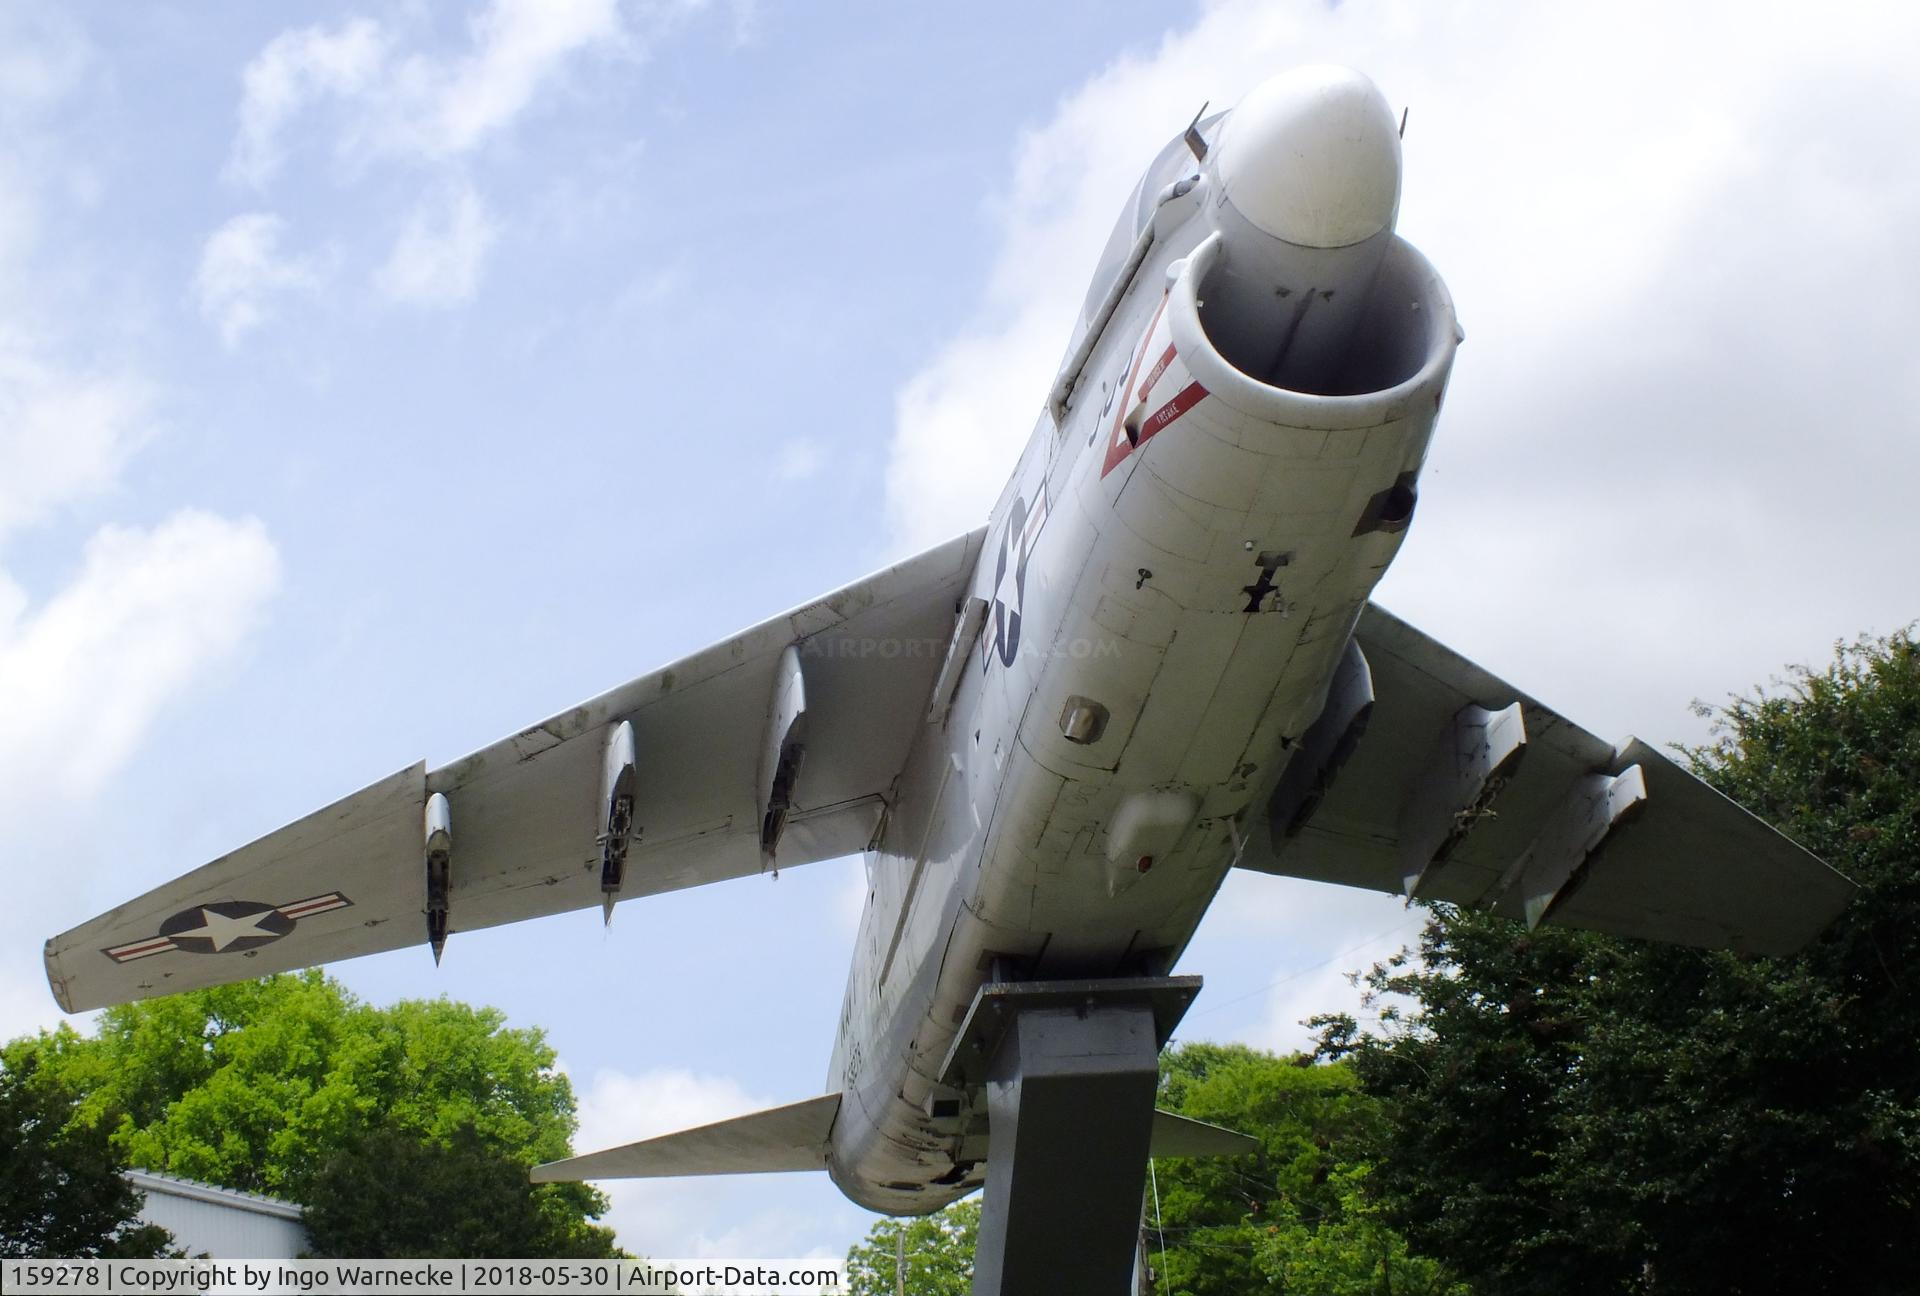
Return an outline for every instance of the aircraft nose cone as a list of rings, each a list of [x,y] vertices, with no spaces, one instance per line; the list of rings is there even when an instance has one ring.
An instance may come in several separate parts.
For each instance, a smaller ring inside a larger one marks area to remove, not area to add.
[[[1228,117],[1217,150],[1217,172],[1225,197],[1247,221],[1266,233],[1296,245],[1321,248],[1343,247],[1365,240],[1393,224],[1399,195],[1401,152],[1396,120],[1390,106],[1368,78],[1348,68],[1312,65],[1274,76],[1250,92]]]

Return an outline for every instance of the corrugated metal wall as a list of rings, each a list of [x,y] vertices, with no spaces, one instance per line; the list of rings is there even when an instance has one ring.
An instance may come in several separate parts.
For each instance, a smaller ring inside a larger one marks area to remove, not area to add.
[[[147,1196],[139,1218],[172,1231],[177,1245],[194,1257],[204,1254],[214,1258],[252,1259],[297,1258],[309,1245],[297,1205],[141,1171],[131,1171],[127,1177]]]

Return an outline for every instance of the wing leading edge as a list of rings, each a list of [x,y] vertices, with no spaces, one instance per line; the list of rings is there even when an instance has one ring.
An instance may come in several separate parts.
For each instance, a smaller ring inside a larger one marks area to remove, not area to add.
[[[1318,768],[1283,776],[1274,800],[1249,833],[1241,867],[1481,907],[1517,918],[1694,946],[1779,955],[1801,949],[1847,906],[1856,888],[1839,873],[1638,738],[1614,747],[1378,607],[1365,608],[1327,714],[1352,721],[1342,736],[1306,735],[1300,756]]]
[[[985,529],[948,542],[642,677],[439,769],[416,764],[46,942],[45,961],[54,997],[70,1013],[389,950],[457,933],[857,853],[867,846],[879,824],[891,785],[921,729]]]

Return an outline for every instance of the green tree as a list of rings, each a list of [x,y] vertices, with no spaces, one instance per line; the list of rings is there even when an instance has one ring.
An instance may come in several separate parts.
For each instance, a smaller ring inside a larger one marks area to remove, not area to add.
[[[1452,1293],[1458,1289],[1434,1261],[1409,1253],[1406,1242],[1388,1227],[1359,1187],[1369,1171],[1363,1157],[1383,1119],[1378,1103],[1363,1093],[1348,1068],[1270,1054],[1241,1045],[1187,1043],[1163,1055],[1160,1107],[1250,1134],[1261,1143],[1257,1157],[1159,1160],[1154,1168],[1159,1218],[1149,1220],[1150,1257],[1165,1291],[1197,1296],[1264,1290],[1312,1292],[1319,1296]]]
[[[1364,1035],[1350,1018],[1323,1022],[1325,1051],[1348,1058],[1367,1090],[1388,1103],[1371,1184],[1388,1217],[1420,1249],[1443,1258],[1485,1293],[1913,1291],[1909,1235],[1920,1209],[1920,1007],[1912,976],[1920,957],[1920,651],[1906,634],[1842,647],[1824,671],[1798,670],[1784,688],[1737,698],[1719,712],[1716,740],[1689,753],[1697,773],[1849,874],[1863,889],[1850,910],[1812,947],[1792,958],[1766,959],[1645,944],[1550,928],[1534,932],[1482,913],[1435,907],[1415,957],[1404,953],[1372,973],[1378,1027]]]
[[[1191,1043],[1162,1055],[1159,1107],[1254,1135],[1261,1145],[1257,1157],[1158,1160],[1148,1207],[1148,1255],[1156,1271],[1156,1291],[1193,1296],[1272,1290],[1327,1296],[1460,1296],[1464,1291],[1435,1261],[1413,1254],[1362,1190],[1369,1169],[1358,1153],[1382,1119],[1377,1102],[1362,1093],[1347,1067],[1276,1056],[1244,1046]],[[848,1254],[851,1296],[890,1296],[896,1289],[896,1245],[903,1232],[906,1239],[906,1291],[913,1296],[967,1296],[980,1215],[977,1197],[918,1220],[880,1220]]]
[[[123,1176],[124,1164],[112,1147],[107,1126],[74,1121],[79,1097],[43,1066],[35,1049],[18,1040],[0,1050],[0,1258],[111,1256],[136,1259],[166,1254],[173,1240],[164,1228],[135,1222],[144,1198]]]
[[[336,981],[313,971],[160,998],[106,1010],[97,1037],[83,1038],[65,1027],[25,1042],[71,1090],[85,1095],[75,1119],[111,1126],[113,1146],[133,1165],[292,1200],[325,1213],[328,1187],[349,1181],[352,1156],[390,1136],[414,1145],[408,1172],[431,1178],[448,1158],[476,1148],[517,1166],[518,1191],[551,1226],[543,1236],[558,1254],[611,1254],[611,1233],[586,1222],[605,1210],[605,1197],[582,1185],[529,1185],[524,1172],[533,1164],[566,1156],[575,1123],[573,1094],[540,1030],[508,1028],[500,1012],[439,999],[376,1008],[359,1002]],[[394,1202],[417,1217],[390,1221],[394,1238],[418,1238],[451,1226],[445,1200],[416,1196]],[[525,1249],[518,1235],[447,1253],[549,1254]]]
[[[980,1217],[980,1200],[971,1198],[953,1204],[933,1214],[913,1219],[881,1219],[871,1228],[865,1240],[851,1249],[848,1254],[849,1296],[893,1296],[896,1291],[896,1267],[901,1234],[905,1236],[906,1276],[905,1289],[909,1296],[970,1296],[973,1273],[973,1259]]]
[[[1336,1213],[1310,1218],[1296,1201],[1281,1200],[1273,1223],[1253,1242],[1254,1267],[1270,1290],[1328,1296],[1462,1296],[1468,1288],[1454,1280],[1438,1262],[1412,1254],[1404,1237],[1390,1227],[1365,1191],[1371,1168],[1364,1162],[1347,1161],[1331,1172],[1326,1183],[1339,1207]]]
[[[524,1161],[469,1126],[454,1130],[442,1140],[425,1140],[392,1128],[376,1129],[325,1157],[310,1183],[304,1220],[315,1256],[413,1258],[453,1256],[605,1258],[611,1254],[606,1230],[584,1224],[590,1190],[581,1184],[553,1185],[555,1191],[529,1192]]]

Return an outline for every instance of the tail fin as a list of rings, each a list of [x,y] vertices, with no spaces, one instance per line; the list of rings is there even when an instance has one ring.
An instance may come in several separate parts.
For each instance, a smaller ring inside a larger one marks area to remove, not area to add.
[[[534,1183],[620,1178],[670,1177],[824,1170],[828,1137],[838,1111],[842,1095],[834,1093],[535,1167],[530,1174]]]

